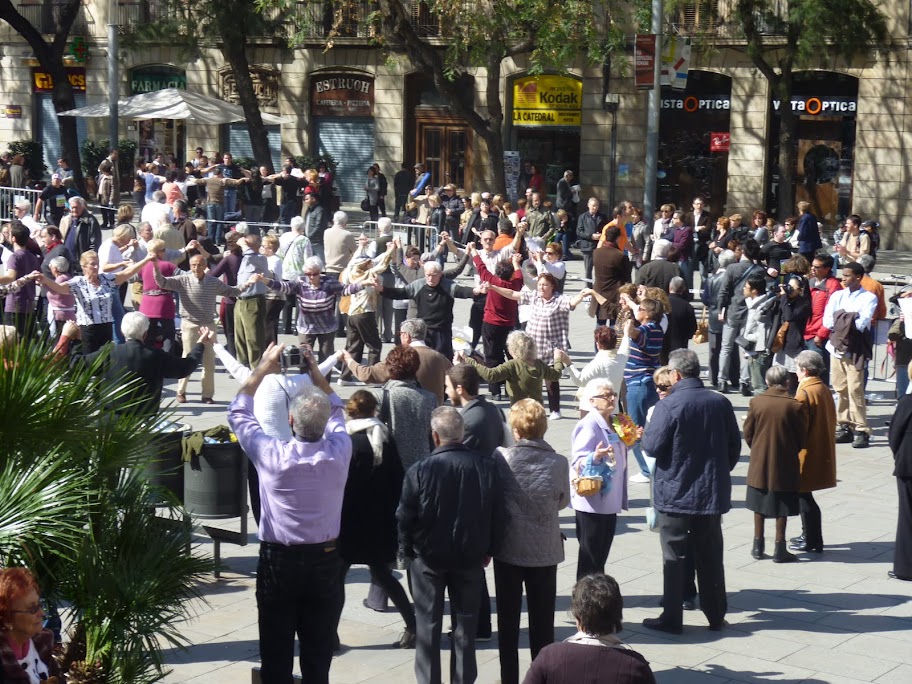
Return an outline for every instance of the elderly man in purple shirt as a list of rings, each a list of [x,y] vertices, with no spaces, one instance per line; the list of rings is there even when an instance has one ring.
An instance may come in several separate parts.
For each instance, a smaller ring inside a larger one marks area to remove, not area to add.
[[[261,542],[256,585],[262,681],[272,684],[292,684],[295,633],[300,638],[300,665],[304,683],[328,684],[337,622],[341,605],[341,561],[337,548],[343,496],[353,449],[346,429],[342,403],[320,371],[309,347],[302,350],[309,365],[313,387],[303,387],[290,406],[289,419],[294,437],[290,442],[267,436],[253,413],[253,394],[268,375],[279,372],[283,345],[270,345],[229,408],[229,423],[243,449],[258,470],[261,505],[259,533]]]

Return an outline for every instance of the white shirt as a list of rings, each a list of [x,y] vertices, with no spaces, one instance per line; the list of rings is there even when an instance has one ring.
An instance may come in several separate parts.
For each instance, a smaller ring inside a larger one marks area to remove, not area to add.
[[[141,222],[149,222],[153,229],[153,231],[158,228],[163,220],[170,223],[169,208],[167,204],[154,202],[150,202],[143,207],[140,219]]]
[[[258,388],[253,399],[253,413],[263,430],[268,436],[285,441],[292,441],[293,435],[288,420],[289,409],[292,401],[304,386],[313,385],[309,374],[294,374],[288,375],[279,373],[266,376]],[[222,344],[217,343],[212,346],[216,354],[230,374],[241,384],[245,383],[252,371],[238,362],[225,348]],[[319,366],[321,373],[326,374],[337,362],[337,357],[333,354]]]
[[[857,312],[858,316],[855,320],[855,326],[858,331],[863,332],[869,329],[877,306],[877,296],[860,287],[854,292],[846,288],[835,292],[827,302],[822,321],[822,326],[831,331],[833,330],[835,315],[837,311]],[[833,345],[831,336],[826,345],[826,349],[837,358],[841,358],[842,354],[836,351]]]
[[[616,352],[612,350],[599,350],[592,359],[582,370],[578,369],[572,363],[569,367],[572,377],[578,386],[583,389],[592,380],[600,378],[606,378],[612,383],[616,390],[621,387],[621,383],[623,379],[623,374],[629,353],[630,338],[625,334]],[[580,410],[592,411],[589,401],[585,398],[581,389],[577,394]]]
[[[99,266],[103,271],[105,266],[111,263],[118,263],[123,262],[124,258],[119,248],[114,242],[111,237],[101,243],[98,252],[99,262]],[[107,272],[114,273],[122,271],[123,267],[118,268]]]

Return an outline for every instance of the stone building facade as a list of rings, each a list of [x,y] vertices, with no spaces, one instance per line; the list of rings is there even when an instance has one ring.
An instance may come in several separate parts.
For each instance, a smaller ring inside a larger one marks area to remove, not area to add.
[[[274,165],[288,154],[332,155],[338,161],[343,201],[360,202],[366,167],[376,161],[389,178],[404,164],[427,163],[437,184],[453,182],[467,190],[485,189],[491,182],[491,164],[477,136],[442,103],[428,77],[415,71],[405,58],[389,59],[371,45],[365,26],[357,26],[326,51],[321,36],[292,49],[267,38],[254,41],[247,49],[262,111],[282,116],[286,122],[269,130]],[[880,220],[885,247],[912,247],[912,217],[905,210],[912,172],[912,101],[908,61],[909,3],[886,0],[892,42],[866,61],[852,64],[822,63],[802,74],[791,105],[800,115],[797,199],[808,198],[823,221],[832,228],[850,212]],[[662,89],[658,201],[688,207],[695,194],[705,198],[713,214],[775,208],[777,110],[784,105],[771,99],[767,81],[755,69],[737,39],[718,38],[710,51],[694,49],[685,90]],[[612,114],[604,108],[604,93],[618,94],[615,197],[640,203],[643,197],[647,94],[634,86],[632,61],[614,64],[607,81],[601,66],[571,65],[566,72],[532,79],[523,60],[507,60],[502,66],[500,94],[504,111],[505,149],[510,150],[509,169],[527,160],[538,165],[552,187],[565,168],[574,169],[585,196],[595,195],[607,202],[610,188]],[[47,144],[46,158],[54,157],[54,118],[47,91],[26,43],[5,24],[0,24],[0,145],[34,136]],[[232,101],[233,76],[216,47],[202,47],[198,59],[183,63],[178,50],[165,46],[120,51],[121,96],[169,85]],[[250,152],[244,125],[216,126],[174,121],[121,121],[121,137],[134,138],[147,156],[158,150],[189,159],[197,146],[244,155]],[[76,105],[101,103],[107,99],[106,31],[108,2],[86,1],[72,36],[72,80],[80,86]],[[482,115],[486,110],[484,72],[478,69],[459,83],[466,97]],[[107,120],[94,118],[81,124],[81,136],[107,138]],[[144,2],[119,2],[120,23],[134,21]],[[21,0],[17,4],[25,10],[37,3]]]

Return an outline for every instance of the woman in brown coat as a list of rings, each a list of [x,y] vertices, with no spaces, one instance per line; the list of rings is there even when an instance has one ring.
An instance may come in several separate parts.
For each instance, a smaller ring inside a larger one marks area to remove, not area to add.
[[[821,553],[823,549],[821,512],[813,497],[813,491],[835,487],[837,483],[835,444],[836,417],[835,406],[829,389],[819,377],[825,370],[824,359],[816,352],[810,350],[799,353],[794,359],[799,383],[795,399],[806,407],[808,419],[808,430],[805,448],[799,453],[800,469],[800,481],[799,500],[802,525],[802,535],[791,539],[790,550]]]
[[[807,408],[790,397],[787,390],[788,372],[783,366],[773,366],[765,374],[768,391],[752,399],[743,429],[744,439],[751,448],[747,482],[746,507],[754,512],[754,539],[752,555],[756,560],[762,558],[764,550],[764,522],[766,518],[776,518],[776,543],[773,561],[779,563],[796,561],[797,557],[786,549],[785,533],[787,517],[797,515],[799,511],[800,468],[798,455],[807,438]]]

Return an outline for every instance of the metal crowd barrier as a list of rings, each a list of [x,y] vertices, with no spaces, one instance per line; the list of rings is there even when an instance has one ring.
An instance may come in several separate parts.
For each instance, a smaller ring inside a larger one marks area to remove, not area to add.
[[[439,239],[439,232],[436,227],[418,224],[392,223],[393,235],[399,238],[404,245],[415,245],[423,252],[431,251],[437,246]],[[361,230],[367,237],[375,240],[379,232],[377,221],[366,221],[360,224]],[[348,228],[355,232],[353,225]]]
[[[7,221],[15,218],[13,210],[15,203],[23,199],[28,200],[31,204],[31,212],[33,212],[37,201],[41,191],[32,189],[22,188],[0,187],[0,220]]]

